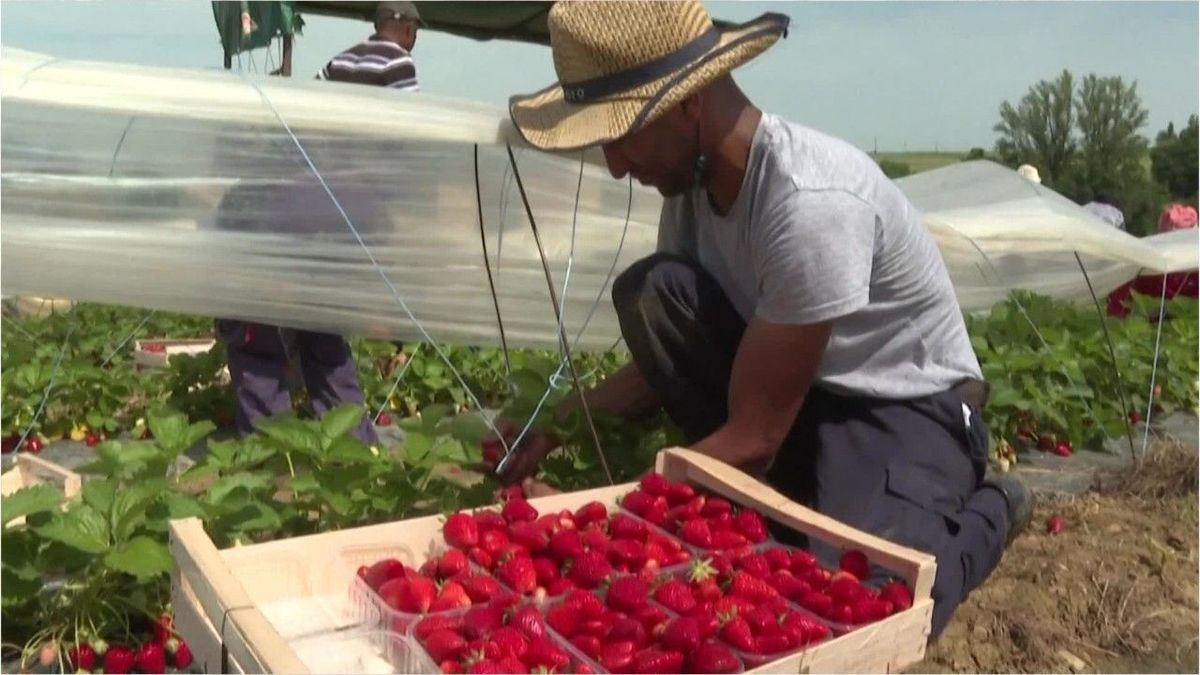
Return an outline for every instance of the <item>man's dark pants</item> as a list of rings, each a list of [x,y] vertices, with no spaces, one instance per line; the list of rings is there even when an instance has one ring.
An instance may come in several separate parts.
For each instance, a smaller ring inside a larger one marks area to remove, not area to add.
[[[364,400],[350,346],[342,336],[308,331],[284,329],[263,324],[220,319],[216,323],[217,334],[226,343],[230,373],[235,395],[235,424],[240,434],[247,435],[254,431],[253,421],[260,417],[275,415],[293,409],[286,375],[289,353],[298,357],[306,387],[315,412],[320,415],[342,403],[364,404]],[[379,441],[369,415],[364,417],[352,434],[367,444],[376,445]]]
[[[840,521],[889,540],[936,556],[938,566],[934,586],[933,637],[938,636],[961,601],[991,573],[1003,553],[1008,526],[1007,506],[1000,491],[980,486],[986,464],[988,434],[977,406],[971,406],[969,427],[964,418],[964,398],[954,389],[923,398],[900,401],[844,396],[813,386],[766,479],[769,484],[786,495]],[[728,386],[733,359],[746,324],[713,278],[687,258],[657,253],[632,265],[614,282],[613,295],[621,330],[635,363],[689,443],[699,441],[722,425],[727,417]],[[812,541],[814,553],[836,562],[838,552]]]

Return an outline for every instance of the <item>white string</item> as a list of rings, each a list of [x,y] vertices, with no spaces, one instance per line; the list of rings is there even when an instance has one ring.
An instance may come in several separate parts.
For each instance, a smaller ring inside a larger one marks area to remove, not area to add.
[[[72,308],[72,322],[56,357],[48,382],[38,407],[30,423],[17,443],[17,448],[23,448],[25,442],[39,420],[48,400],[56,378],[59,372],[62,360],[71,337],[78,325],[78,313]]]
[[[1144,431],[1142,447],[1142,456],[1144,457],[1148,447],[1151,421],[1154,402],[1154,392],[1160,352],[1162,329],[1165,318],[1165,304],[1167,285],[1167,279],[1165,274],[1162,278],[1162,289],[1156,333],[1156,338],[1147,408],[1144,425]]]

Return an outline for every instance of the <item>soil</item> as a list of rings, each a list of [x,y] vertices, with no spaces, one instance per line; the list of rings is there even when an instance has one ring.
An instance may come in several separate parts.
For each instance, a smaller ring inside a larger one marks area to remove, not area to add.
[[[915,672],[1198,672],[1198,569],[1197,449],[1192,443],[1158,442],[1139,468],[1106,475],[1095,490],[1079,495],[1042,497],[1030,528],[1016,539],[991,577],[968,598],[938,641],[931,646],[926,659],[908,670]],[[1047,533],[1045,521],[1054,514],[1066,518],[1067,528],[1056,536]]]

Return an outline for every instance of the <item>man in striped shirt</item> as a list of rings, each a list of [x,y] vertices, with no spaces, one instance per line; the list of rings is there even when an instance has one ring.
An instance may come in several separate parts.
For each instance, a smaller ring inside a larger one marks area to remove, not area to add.
[[[415,67],[411,54],[416,41],[418,27],[421,22],[418,11],[412,2],[380,2],[376,10],[375,33],[365,40],[338,54],[318,73],[317,78],[325,80],[383,86],[404,91],[418,91]]]

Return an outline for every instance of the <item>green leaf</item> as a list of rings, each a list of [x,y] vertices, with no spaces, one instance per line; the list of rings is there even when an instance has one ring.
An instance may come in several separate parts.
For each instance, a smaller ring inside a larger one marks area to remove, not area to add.
[[[295,492],[300,494],[311,492],[318,490],[320,486],[314,474],[309,473],[298,476],[290,481],[290,489]]]
[[[469,446],[478,446],[491,431],[486,422],[476,413],[466,413],[455,416],[447,422],[446,427],[451,436]]]
[[[328,411],[321,419],[321,429],[327,442],[325,447],[328,447],[328,442],[339,438],[356,428],[367,412],[361,406],[353,404],[342,404]]]
[[[319,494],[334,512],[340,516],[344,516],[349,512],[353,505],[349,497],[341,493],[326,489],[321,489]]]
[[[193,517],[204,518],[208,515],[201,503],[193,497],[184,493],[169,491],[162,494],[162,501],[168,509],[168,518],[175,519]]]
[[[282,444],[286,449],[310,455],[315,455],[321,452],[323,436],[313,425],[300,420],[289,414],[273,417],[260,419],[255,423],[259,430],[269,438],[273,439]]]
[[[377,458],[368,446],[352,436],[343,435],[334,440],[330,445],[327,452],[327,460],[348,464],[367,462],[375,462]]]
[[[2,565],[4,569],[10,571],[17,576],[25,580],[42,579],[42,567],[39,563],[38,553],[40,540],[37,535],[28,529],[22,528],[10,528],[4,530],[0,542],[0,548],[3,552]]]
[[[89,505],[101,513],[110,513],[116,496],[118,487],[117,482],[110,479],[96,479],[83,482],[82,497],[84,503]]]
[[[29,579],[18,575],[6,567],[0,571],[0,588],[2,588],[2,603],[5,608],[18,607],[35,598],[42,587],[42,579]],[[10,615],[6,612],[5,616],[7,622]]]
[[[254,502],[249,504],[230,515],[229,522],[234,530],[245,532],[272,531],[279,529],[282,525],[282,521],[277,511],[268,504],[261,502]]]
[[[64,500],[64,495],[62,491],[51,485],[42,484],[23,488],[16,491],[0,500],[0,513],[2,513],[2,522],[6,525],[14,519],[34,513],[57,509]]]
[[[172,560],[168,547],[164,544],[143,536],[138,536],[114,549],[105,556],[104,562],[109,568],[132,575],[140,579],[147,579],[169,573],[172,568]]]
[[[182,414],[169,409],[160,409],[148,413],[148,425],[159,445],[169,453],[175,455],[187,449],[202,439],[215,429],[215,425],[207,420],[194,424],[189,424],[186,416]]]
[[[45,538],[60,542],[68,546],[90,554],[100,554],[109,550],[109,529],[105,517],[88,505],[80,505],[58,516],[43,526],[36,528],[36,532]]]
[[[205,500],[212,504],[221,504],[234,490],[242,489],[251,494],[257,491],[269,488],[272,484],[272,478],[269,474],[246,472],[222,477],[209,488],[205,495]]]
[[[130,538],[139,526],[146,522],[147,512],[152,503],[156,501],[160,494],[165,491],[165,481],[158,480],[139,483],[122,490],[116,495],[111,512],[111,520],[113,537],[118,543]]]

